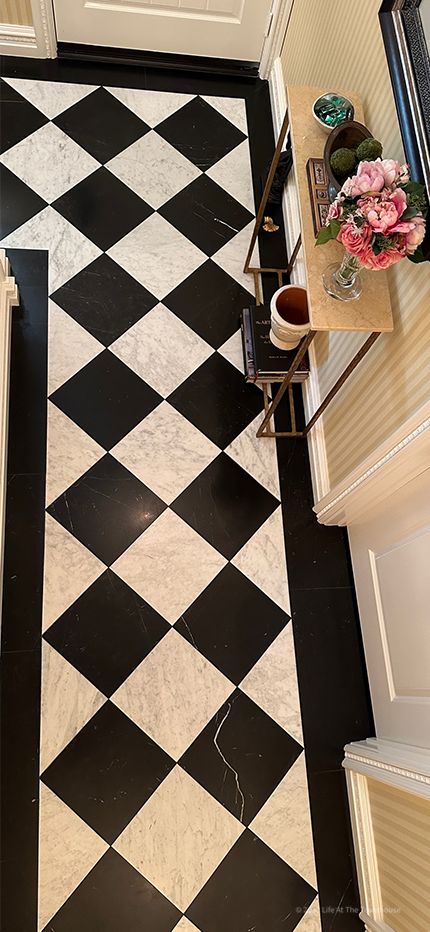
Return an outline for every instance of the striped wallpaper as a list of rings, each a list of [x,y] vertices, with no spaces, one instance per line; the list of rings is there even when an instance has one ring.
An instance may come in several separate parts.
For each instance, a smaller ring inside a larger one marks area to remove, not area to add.
[[[389,272],[391,297],[395,321],[395,333],[381,337],[324,415],[324,426],[330,483],[332,487],[354,468],[428,399],[430,391],[430,264],[418,267],[406,260]],[[317,3],[313,0],[295,0],[282,53],[282,64],[286,83],[319,85],[331,90],[340,85],[361,94],[367,123],[374,134],[383,141],[386,156],[403,158],[401,140],[378,18],[379,0],[327,0]],[[319,336],[316,341],[319,381],[323,397],[363,340],[353,334]]]
[[[384,920],[393,932],[427,932],[430,928],[430,801],[369,778],[368,786],[372,823],[383,907],[385,911]]]
[[[4,23],[16,25],[32,25],[33,22],[32,17],[31,0],[0,0],[0,23]]]

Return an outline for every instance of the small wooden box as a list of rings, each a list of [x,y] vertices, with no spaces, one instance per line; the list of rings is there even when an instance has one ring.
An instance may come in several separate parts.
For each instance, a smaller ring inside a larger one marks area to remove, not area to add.
[[[330,203],[328,195],[328,186],[329,182],[324,162],[322,158],[310,158],[306,165],[311,203],[312,217],[316,237],[321,228],[325,223]]]

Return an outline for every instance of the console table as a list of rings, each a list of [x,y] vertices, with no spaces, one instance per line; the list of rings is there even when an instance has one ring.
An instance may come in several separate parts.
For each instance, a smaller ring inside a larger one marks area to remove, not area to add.
[[[328,265],[342,258],[343,249],[339,243],[332,241],[323,246],[316,247],[306,168],[308,159],[322,157],[327,135],[312,115],[312,106],[317,97],[327,92],[327,88],[303,86],[287,86],[287,109],[258,212],[243,272],[254,275],[257,304],[261,302],[259,276],[265,273],[277,273],[280,287],[283,283],[283,276],[291,272],[300,249],[303,248],[310,324],[310,331],[298,346],[295,358],[274,399],[270,401],[267,386],[263,386],[265,415],[257,433],[257,437],[306,437],[309,432],[348,378],[369,350],[381,333],[393,331],[393,320],[386,272],[362,271],[363,290],[359,299],[349,302],[338,301],[325,292],[322,281],[322,273]],[[361,331],[369,335],[312,417],[302,430],[297,430],[292,387],[292,377],[315,336],[322,331]],[[269,193],[285,140],[290,131],[300,217],[301,234],[286,268],[267,268],[251,265],[252,254],[263,219]],[[291,432],[278,432],[271,428],[271,420],[282,398],[288,390],[290,398]],[[362,103],[357,95],[345,92],[354,106],[356,120],[364,123]]]

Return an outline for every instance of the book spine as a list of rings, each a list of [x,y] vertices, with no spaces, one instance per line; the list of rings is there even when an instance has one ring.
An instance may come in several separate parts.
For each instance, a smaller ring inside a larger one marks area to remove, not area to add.
[[[241,325],[242,345],[244,361],[245,374],[247,381],[254,382],[256,377],[254,355],[251,335],[250,318],[250,313],[248,308],[244,308],[241,317]]]

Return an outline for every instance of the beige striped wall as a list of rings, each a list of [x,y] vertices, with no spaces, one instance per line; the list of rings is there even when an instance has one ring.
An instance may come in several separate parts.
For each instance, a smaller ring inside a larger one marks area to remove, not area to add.
[[[32,25],[33,22],[32,17],[31,0],[0,0],[0,22],[15,25]]]
[[[343,478],[428,398],[430,393],[430,264],[418,267],[406,260],[390,272],[390,289],[395,321],[395,334],[382,336],[325,415],[324,421],[330,484],[334,485]],[[362,96],[367,123],[374,134],[384,142],[386,156],[402,158],[402,147],[387,65],[379,27],[378,12],[381,0],[295,0],[282,55],[285,83],[318,85],[331,89],[341,86],[357,91]],[[329,338],[320,336],[316,342],[319,376],[322,394],[331,386],[345,362],[349,361],[359,341],[354,335],[334,335]]]
[[[368,787],[372,822],[385,922],[395,932],[427,932],[430,928],[430,801],[369,778]]]

